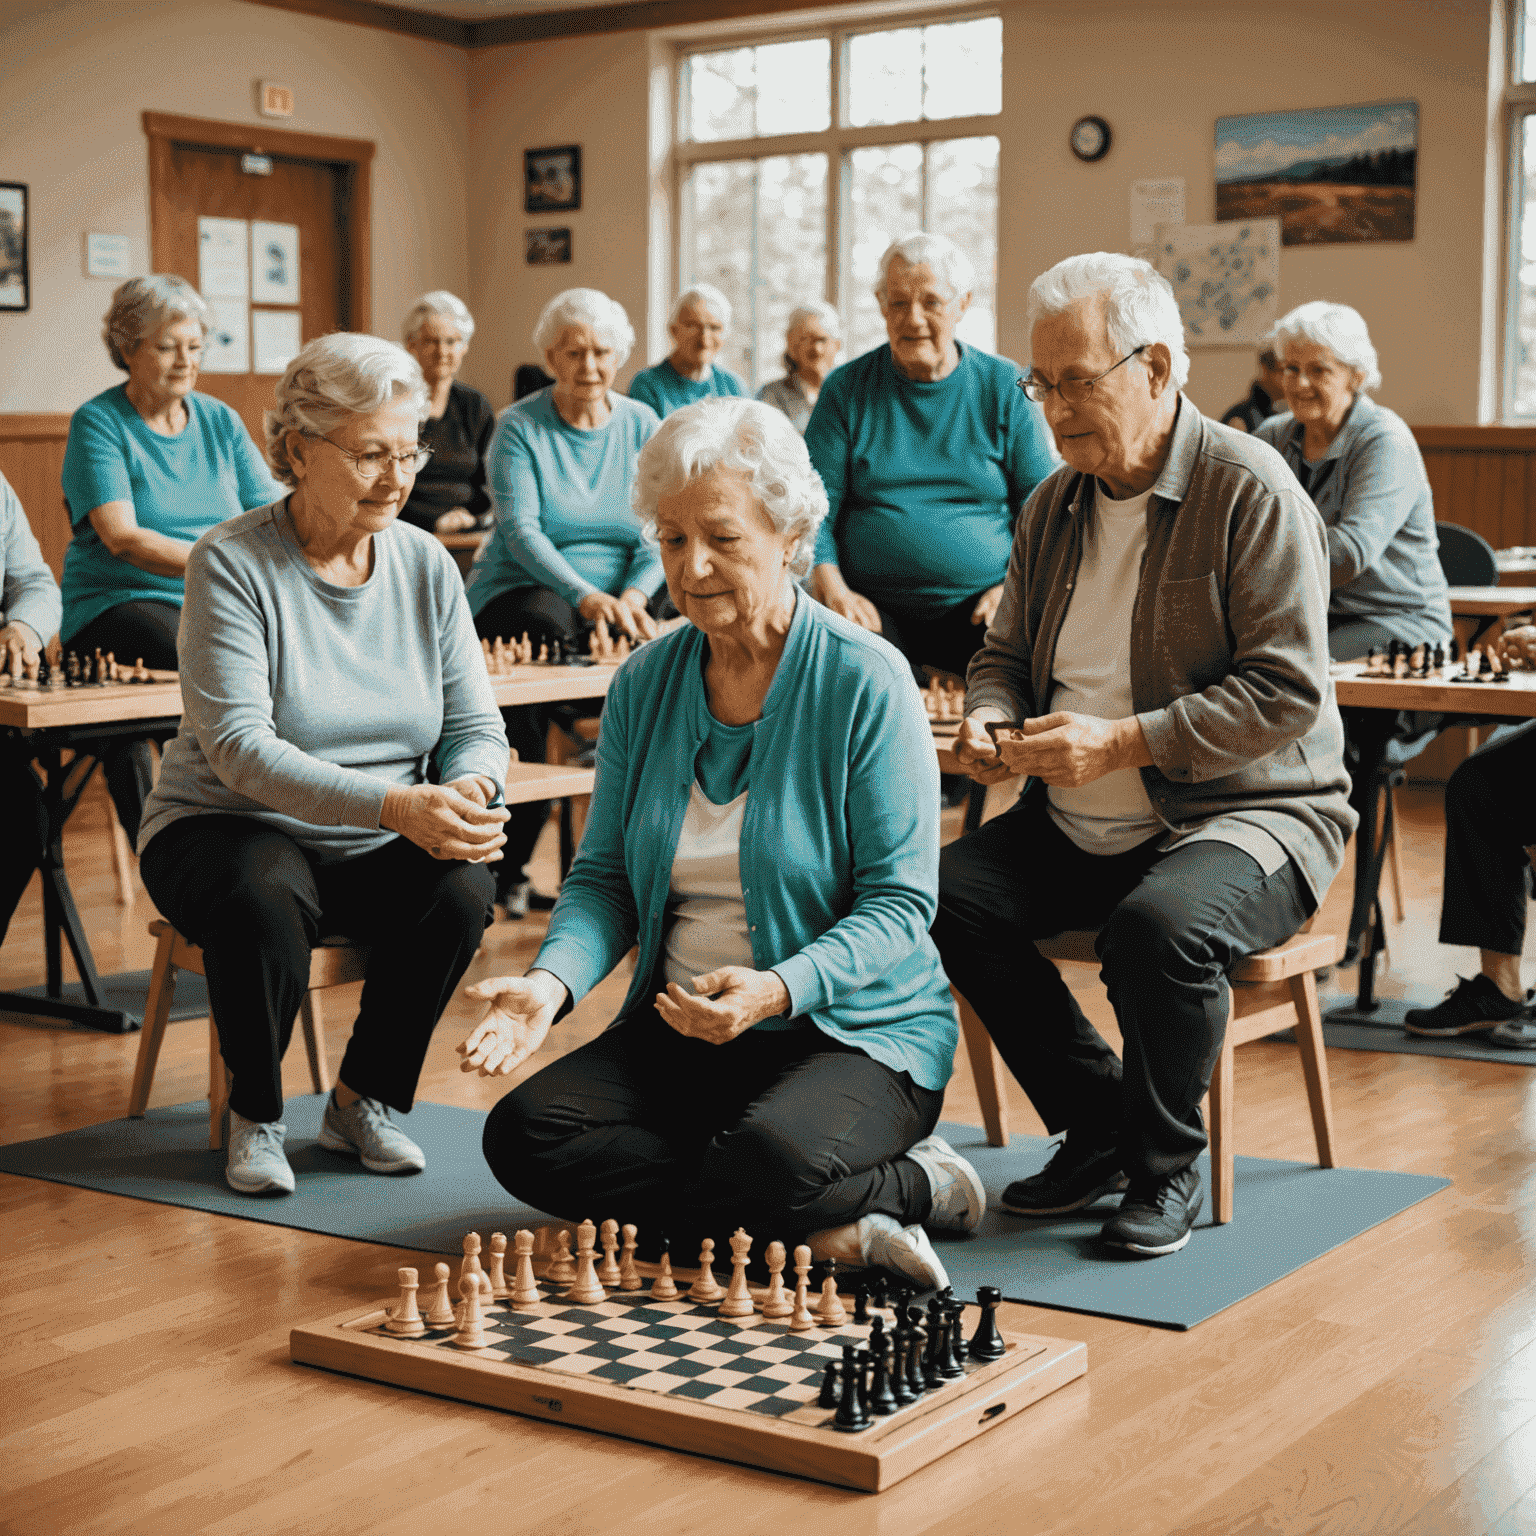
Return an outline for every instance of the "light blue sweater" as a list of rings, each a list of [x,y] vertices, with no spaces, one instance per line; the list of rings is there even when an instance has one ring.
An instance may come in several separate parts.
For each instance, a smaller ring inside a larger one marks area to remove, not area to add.
[[[629,397],[647,405],[663,418],[686,405],[711,397],[745,397],[748,393],[745,383],[730,370],[712,364],[708,377],[701,381],[686,378],[675,369],[668,358],[638,373],[629,385]]]
[[[941,1090],[951,1074],[958,1029],[948,986],[928,930],[936,910],[939,822],[938,771],[928,722],[909,670],[889,645],[801,595],[777,671],[753,734],[751,782],[740,841],[740,871],[755,966],[776,971],[791,994],[791,1016],[808,1015],[817,1028],[930,1089]],[[671,868],[709,718],[702,669],[705,635],[688,625],[641,649],[618,673],[605,702],[592,814],[535,965],[554,973],[578,1001],[638,943],[635,977],[620,1017],[649,998],[663,936]]]
[[[615,597],[630,587],[651,595],[664,580],[658,549],[642,540],[640,524],[630,505],[630,491],[639,452],[660,424],[650,407],[612,393],[607,398],[613,413],[605,427],[590,430],[571,427],[558,413],[549,387],[502,411],[487,456],[487,477],[496,515],[495,531],[478,553],[465,584],[472,613],[477,614],[503,592],[533,586],[551,589],[575,607],[588,594],[599,590]]]
[[[429,758],[435,758],[442,783],[475,772],[504,787],[509,749],[456,566],[435,536],[398,521],[373,538],[374,570],[359,588],[336,587],[322,580],[302,557],[282,501],[229,520],[200,538],[189,556],[178,646],[184,716],[178,736],[165,751],[160,780],[148,799],[139,839],[140,852],[161,829],[190,814],[241,813],[279,828],[325,863],[370,852],[398,835],[378,826],[386,789],[424,782]]]
[[[36,635],[40,644],[46,646],[58,632],[61,609],[60,590],[43,556],[20,501],[10,483],[0,473],[0,626],[12,622],[25,623]]]

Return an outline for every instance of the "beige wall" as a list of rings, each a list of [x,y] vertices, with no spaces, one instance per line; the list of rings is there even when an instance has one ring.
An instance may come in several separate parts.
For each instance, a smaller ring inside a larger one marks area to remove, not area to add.
[[[374,140],[372,278],[375,327],[391,337],[409,301],[428,287],[468,288],[465,242],[468,142],[467,55],[459,48],[229,0],[71,0],[71,4],[7,0],[0,4],[0,178],[30,183],[32,309],[25,315],[0,314],[0,411],[66,411],[123,377],[108,362],[98,334],[114,281],[84,277],[82,233],[94,231],[129,235],[136,272],[149,270],[147,150],[139,113],[149,110],[255,123],[254,81],[273,78],[295,89],[296,115],[281,127]]]

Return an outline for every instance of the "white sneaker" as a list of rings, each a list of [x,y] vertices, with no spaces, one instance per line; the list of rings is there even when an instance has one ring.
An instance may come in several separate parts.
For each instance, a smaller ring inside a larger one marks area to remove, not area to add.
[[[279,1122],[250,1122],[231,1109],[228,1113],[228,1155],[225,1178],[231,1187],[242,1193],[271,1192],[289,1194],[295,1191],[295,1177],[282,1148],[287,1127]]]
[[[904,1228],[891,1216],[873,1212],[859,1219],[856,1224],[862,1260],[867,1264],[878,1265],[915,1282],[925,1289],[942,1289],[950,1284],[947,1273],[922,1227],[915,1225]]]
[[[369,1171],[390,1174],[423,1171],[426,1165],[425,1155],[417,1145],[391,1122],[388,1109],[378,1101],[362,1098],[344,1109],[339,1107],[333,1091],[327,1106],[318,1139],[319,1145],[329,1150],[358,1156]]]
[[[906,1155],[920,1166],[927,1176],[932,1193],[932,1203],[925,1224],[942,1231],[971,1232],[978,1227],[986,1211],[986,1192],[978,1174],[970,1163],[962,1157],[941,1137],[933,1134],[908,1149]]]

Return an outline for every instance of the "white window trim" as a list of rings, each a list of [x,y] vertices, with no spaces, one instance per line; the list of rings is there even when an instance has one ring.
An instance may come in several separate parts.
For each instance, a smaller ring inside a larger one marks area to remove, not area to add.
[[[1536,115],[1536,81],[1522,82],[1516,78],[1522,47],[1523,5],[1515,3],[1508,6],[1504,43],[1504,83],[1499,120],[1500,143],[1490,147],[1501,170],[1502,235],[1499,257],[1500,308],[1496,337],[1499,421],[1518,426],[1536,425],[1536,412],[1522,416],[1515,411],[1515,375],[1518,359],[1520,237],[1523,205],[1523,126],[1525,118]],[[1527,5],[1536,7],[1536,0],[1526,0]]]

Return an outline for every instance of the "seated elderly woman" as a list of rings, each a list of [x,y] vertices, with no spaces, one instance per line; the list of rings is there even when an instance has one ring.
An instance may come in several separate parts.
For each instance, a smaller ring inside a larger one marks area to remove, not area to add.
[[[430,394],[429,413],[421,432],[421,445],[431,450],[431,457],[418,473],[400,519],[431,532],[448,533],[470,529],[490,511],[485,461],[496,419],[488,398],[456,379],[476,327],[468,308],[452,293],[440,289],[421,295],[407,314],[402,328],[404,344],[420,365]]]
[[[683,406],[709,397],[743,397],[749,392],[742,379],[714,362],[730,330],[733,308],[723,292],[708,283],[696,283],[679,297],[668,324],[674,345],[669,357],[637,374],[629,386],[630,397],[651,407],[661,419]]]
[[[319,1143],[382,1174],[422,1169],[423,1154],[390,1120],[387,1107],[408,1112],[433,1026],[475,953],[490,913],[493,882],[483,863],[501,847],[507,747],[455,563],[434,537],[397,521],[423,453],[417,438],[428,400],[418,365],[397,345],[368,336],[335,333],[307,344],[286,370],[266,419],[268,457],[292,494],[221,525],[197,543],[188,561],[181,672],[184,717],[148,803],[140,841],[142,879],[159,910],[203,952],[223,1060],[231,1072],[227,1181],[240,1192],[293,1191],[294,1175],[283,1153],[281,1063],[309,977],[311,947],[337,934],[371,946],[359,1013],[325,1115]]]
[[[642,454],[634,503],[659,537],[671,597],[691,623],[644,648],[616,676],[605,711],[592,816],[532,970],[467,989],[491,1007],[462,1047],[464,1070],[509,1074],[542,1045],[553,1024],[639,944],[633,985],[613,1026],[520,1084],[491,1111],[483,1142],[491,1170],[514,1195],[552,1213],[611,1212],[694,1253],[703,1236],[722,1244],[738,1224],[764,1239],[808,1240],[816,1257],[879,1263],[930,1286],[946,1280],[921,1224],[970,1230],[982,1217],[985,1194],[971,1167],[934,1135],[957,1036],[953,1006],[927,930],[935,909],[939,806],[931,735],[914,684],[891,650],[797,590],[826,502],[801,440],[783,415],[755,401],[707,401],[671,416]]]
[[[184,569],[195,539],[224,520],[267,503],[279,492],[238,414],[220,400],[196,392],[204,339],[213,319],[198,291],[177,275],[132,278],[117,288],[104,321],[103,337],[109,356],[128,379],[85,402],[72,416],[61,479],[74,535],[64,555],[62,648],[87,655],[97,648],[131,664],[140,657],[150,668],[176,670]],[[147,739],[115,736],[101,741],[99,753],[118,817],[131,842],[138,837],[143,804],[152,784],[153,762]]]
[[[633,346],[634,333],[623,307],[596,289],[565,290],[544,306],[532,336],[556,382],[511,406],[500,418],[487,457],[497,525],[466,578],[468,598],[480,636],[517,638],[527,631],[533,643],[558,642],[564,651],[578,645],[581,634],[600,620],[633,639],[648,639],[658,633],[651,609],[664,587],[660,561],[630,507],[630,492],[640,451],[659,423],[651,408],[612,391],[615,376]],[[526,915],[530,894],[525,868],[549,811],[546,802],[518,805],[507,828],[508,844],[497,893],[511,918]],[[522,762],[544,761],[548,712],[538,705],[508,710],[508,735]]]
[[[1017,514],[1031,491],[1055,466],[1040,410],[1017,388],[1018,366],[957,342],[954,332],[971,299],[972,265],[955,243],[940,235],[916,234],[894,242],[881,257],[875,288],[890,341],[845,365],[826,381],[805,434],[811,458],[827,489],[831,509],[817,540],[812,593],[836,612],[884,635],[917,668],[925,664],[962,676],[997,609]]]
[[[764,384],[755,398],[784,412],[799,432],[804,433],[824,381],[832,369],[841,346],[840,317],[832,305],[820,301],[798,307],[789,316],[783,360],[787,376]]]

